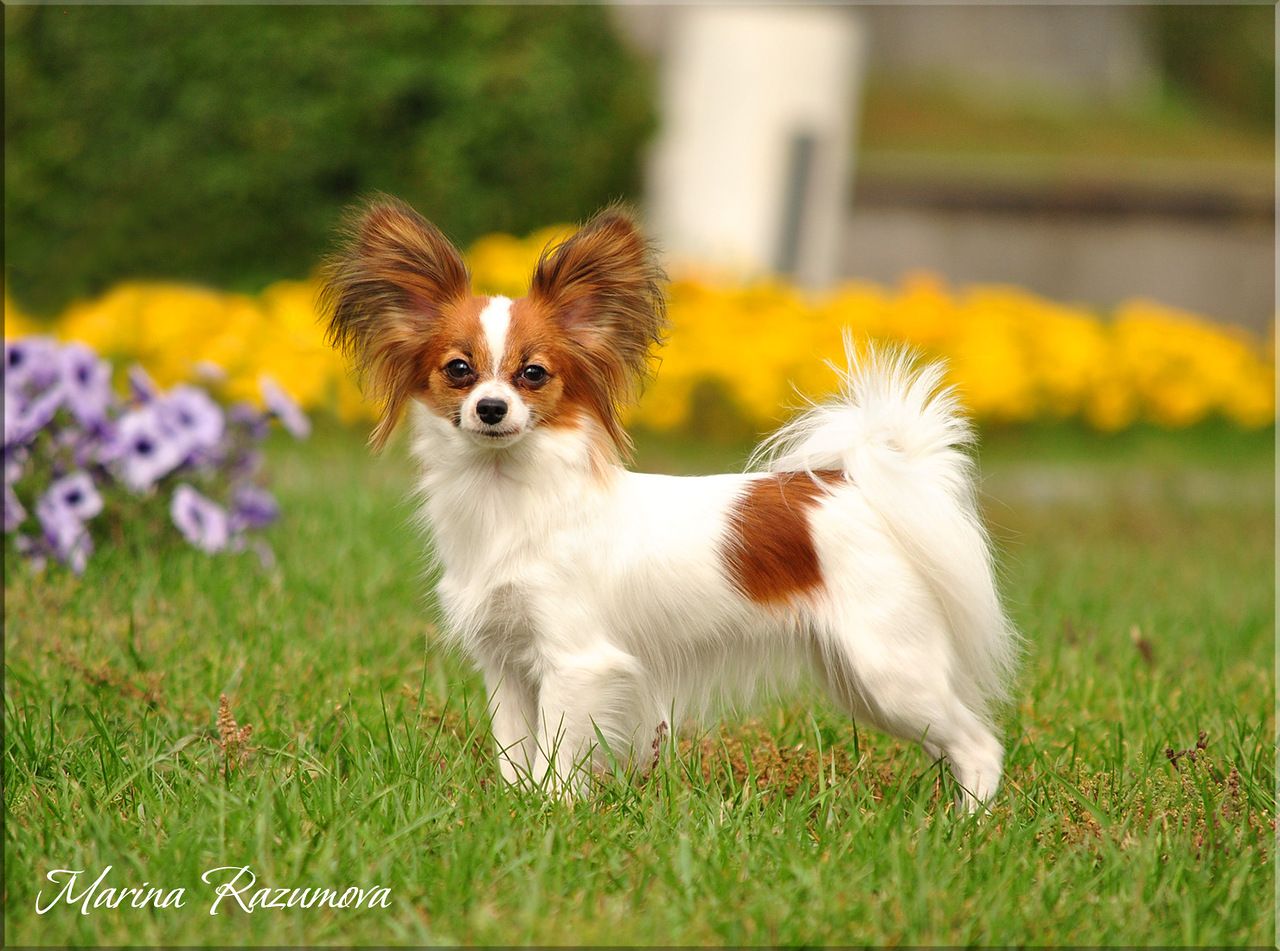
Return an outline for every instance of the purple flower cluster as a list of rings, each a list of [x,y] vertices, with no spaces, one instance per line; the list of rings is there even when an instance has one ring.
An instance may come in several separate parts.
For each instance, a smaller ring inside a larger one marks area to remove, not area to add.
[[[149,498],[169,493],[169,519],[190,544],[208,553],[254,548],[265,561],[271,553],[261,541],[250,541],[249,533],[272,522],[280,512],[273,496],[259,485],[260,448],[273,417],[298,439],[309,434],[309,421],[296,404],[268,377],[261,381],[266,413],[244,402],[225,409],[204,389],[188,384],[161,390],[139,366],[128,370],[128,398],[120,399],[112,387],[112,365],[78,342],[62,345],[47,337],[30,337],[5,342],[4,401],[4,531],[13,536],[16,549],[41,567],[51,558],[81,574],[94,548],[89,526],[113,494]]]

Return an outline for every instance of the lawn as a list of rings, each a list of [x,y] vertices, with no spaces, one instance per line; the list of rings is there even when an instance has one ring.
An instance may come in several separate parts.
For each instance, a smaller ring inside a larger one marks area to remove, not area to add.
[[[7,944],[724,943],[1273,945],[1274,941],[1273,435],[1210,430],[1097,437],[1069,429],[989,434],[983,450],[984,487],[1011,612],[1029,641],[1016,705],[1006,713],[1009,777],[991,815],[977,821],[951,813],[947,782],[919,750],[850,723],[814,694],[727,716],[720,727],[687,733],[646,782],[619,782],[570,807],[510,790],[496,782],[478,677],[430,643],[433,613],[406,495],[410,469],[401,447],[373,460],[351,432],[323,427],[308,444],[273,443],[270,461],[286,514],[271,534],[279,564],[265,572],[251,556],[207,558],[141,525],[113,526],[82,581],[60,572],[34,579],[8,551],[5,566],[5,919]],[[226,899],[212,917],[204,870],[246,865],[265,886],[388,887],[390,908],[238,910]],[[110,864],[106,885],[186,888],[185,908],[35,908],[50,868],[86,869],[90,879]],[[741,465],[742,448],[645,439],[640,463],[676,472]],[[227,695],[234,719],[253,730],[240,746],[218,744],[219,695]]]

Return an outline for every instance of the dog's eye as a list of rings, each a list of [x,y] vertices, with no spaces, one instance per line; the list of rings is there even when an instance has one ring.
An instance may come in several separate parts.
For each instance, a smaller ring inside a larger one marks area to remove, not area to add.
[[[469,364],[464,359],[456,359],[449,362],[444,368],[444,372],[451,380],[458,381],[462,381],[472,376],[473,372]]]
[[[530,384],[537,385],[545,382],[548,376],[548,372],[544,367],[535,364],[531,364],[524,367],[520,374],[520,378],[525,382]]]

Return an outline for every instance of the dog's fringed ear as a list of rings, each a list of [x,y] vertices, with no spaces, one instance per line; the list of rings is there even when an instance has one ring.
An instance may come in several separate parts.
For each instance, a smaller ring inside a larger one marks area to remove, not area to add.
[[[655,252],[636,223],[634,214],[625,206],[613,205],[594,216],[574,235],[544,252],[535,269],[529,295],[549,307],[578,355],[580,364],[591,368],[590,393],[611,436],[622,449],[628,443],[618,415],[619,406],[635,396],[639,385],[648,374],[651,349],[663,341],[667,325],[666,306],[663,290],[666,279]]]
[[[470,294],[470,277],[461,255],[440,231],[403,202],[381,196],[351,213],[342,247],[327,262],[322,272],[321,309],[327,317],[327,340],[351,357],[368,394],[382,405],[382,414],[369,440],[376,451],[382,449],[396,426],[409,397],[427,385],[424,353],[429,337],[446,307]]]

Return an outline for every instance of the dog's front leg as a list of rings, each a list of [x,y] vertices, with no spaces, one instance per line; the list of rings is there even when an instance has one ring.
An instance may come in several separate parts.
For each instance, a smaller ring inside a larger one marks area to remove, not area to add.
[[[549,665],[540,686],[538,702],[539,717],[535,776],[552,793],[569,796],[584,791],[594,770],[610,762],[627,763],[632,757],[636,730],[643,717],[643,671],[636,658],[605,643],[588,651],[555,657]],[[601,739],[609,751],[602,749]]]
[[[535,733],[537,722],[536,690],[524,675],[496,664],[483,668],[493,735],[497,745],[500,774],[507,784],[516,784],[530,776],[536,761]]]

